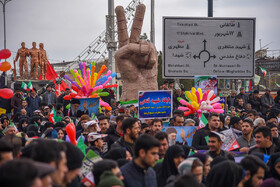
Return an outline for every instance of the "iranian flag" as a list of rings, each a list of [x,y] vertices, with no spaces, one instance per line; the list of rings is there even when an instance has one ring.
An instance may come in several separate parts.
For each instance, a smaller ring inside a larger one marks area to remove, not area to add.
[[[279,88],[280,88],[280,84],[279,84],[275,82],[273,83]]]
[[[267,70],[261,67],[260,68],[263,75],[264,76],[266,76],[267,72]]]
[[[33,87],[31,82],[30,80],[27,86],[27,91],[29,91],[33,90]]]
[[[53,107],[49,117],[49,121],[52,123],[56,122],[55,121],[56,111],[54,109],[54,107]]]
[[[23,82],[22,83],[21,88],[25,90],[27,90],[27,84]]]
[[[200,122],[198,128],[199,129],[205,127],[208,123],[208,121],[206,117],[202,114],[201,113]]]

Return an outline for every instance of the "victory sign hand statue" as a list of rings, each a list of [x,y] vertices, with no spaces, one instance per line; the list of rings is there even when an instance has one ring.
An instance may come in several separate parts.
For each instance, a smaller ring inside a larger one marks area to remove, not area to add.
[[[144,40],[140,40],[140,36],[144,17],[145,11],[145,5],[141,4],[137,6],[135,16],[132,27],[131,32],[130,39],[128,36],[124,7],[120,6],[116,7],[115,11],[117,18],[118,33],[119,47],[115,54],[115,60],[123,81],[122,93],[121,98],[122,101],[128,101],[138,99],[138,91],[143,90],[158,90],[157,77],[157,65],[158,61],[157,52],[155,47],[153,43]]]

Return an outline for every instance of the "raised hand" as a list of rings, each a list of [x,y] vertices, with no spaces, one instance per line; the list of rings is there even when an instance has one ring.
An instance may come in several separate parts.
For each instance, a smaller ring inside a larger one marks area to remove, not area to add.
[[[141,4],[137,6],[135,16],[132,27],[131,32],[130,39],[128,36],[125,14],[123,6],[118,6],[115,10],[117,18],[118,32],[119,48],[115,54],[115,60],[123,81],[121,100],[126,101],[138,99],[138,91],[143,90],[158,90],[157,77],[157,65],[158,61],[156,48],[153,43],[148,42],[144,40],[140,40],[140,36],[144,17],[145,11],[145,5]]]

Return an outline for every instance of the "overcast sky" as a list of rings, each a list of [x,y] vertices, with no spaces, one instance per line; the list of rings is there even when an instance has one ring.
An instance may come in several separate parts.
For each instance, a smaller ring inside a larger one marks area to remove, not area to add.
[[[25,41],[27,48],[31,48],[32,40],[38,43],[43,42],[50,62],[70,61],[77,57],[105,28],[105,16],[107,13],[108,0],[13,0],[6,5],[6,20],[7,42],[7,48],[11,50],[13,59],[22,41]],[[259,40],[260,38],[263,46],[268,44],[269,49],[280,50],[280,26],[279,22],[280,14],[280,0],[214,0],[214,17],[256,17],[256,50],[260,45]],[[162,16],[168,16],[201,17],[207,17],[207,0],[155,0],[156,40],[156,44],[157,50],[162,50]],[[149,36],[150,28],[150,0],[145,0],[142,2],[147,6],[146,15],[142,32],[146,32]],[[0,49],[4,49],[3,24],[3,15],[1,11],[0,18]],[[126,7],[131,0],[115,0],[115,6],[120,5]],[[11,57],[8,61],[12,62]]]

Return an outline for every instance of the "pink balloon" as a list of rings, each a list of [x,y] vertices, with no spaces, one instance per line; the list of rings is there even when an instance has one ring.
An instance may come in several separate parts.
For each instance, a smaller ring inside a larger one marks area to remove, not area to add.
[[[206,91],[203,95],[202,101],[206,101],[207,99],[207,93]]]
[[[210,111],[210,112],[219,113],[224,113],[224,110],[222,109],[213,109],[211,110]]]
[[[197,97],[198,104],[202,103],[201,102],[200,98],[200,94],[197,90],[195,93],[195,94]]]
[[[182,98],[179,102],[182,104],[187,106],[188,104],[189,103],[184,100]]]
[[[187,107],[178,107],[178,110],[186,111],[191,110]]]

